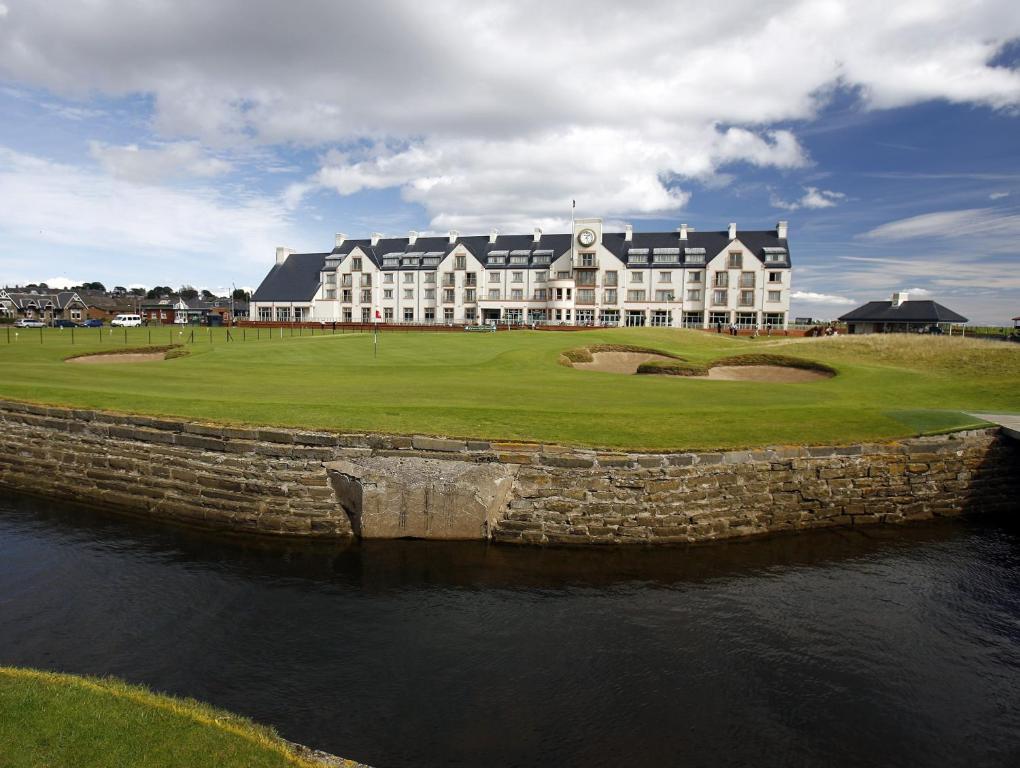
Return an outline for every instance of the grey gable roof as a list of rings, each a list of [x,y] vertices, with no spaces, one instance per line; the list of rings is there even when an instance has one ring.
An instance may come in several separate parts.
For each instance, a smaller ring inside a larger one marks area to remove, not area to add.
[[[275,265],[252,296],[252,301],[274,302],[309,301],[313,299],[320,284],[320,274],[329,253],[312,253],[298,254],[289,255],[283,263]]]
[[[953,323],[967,323],[968,319],[940,304],[930,300],[907,301],[894,308],[891,301],[876,301],[870,302],[840,317],[840,321],[849,322],[936,323],[944,322]]]
[[[624,233],[603,233],[602,244],[623,262],[627,263],[627,251],[631,248],[647,248],[650,252],[656,248],[704,248],[706,257],[711,258],[724,250],[731,242],[727,231],[704,231],[690,230],[686,240],[681,240],[678,232],[634,232],[632,241],[626,241]],[[787,248],[787,259],[784,263],[775,265],[779,268],[789,265],[789,246],[786,238],[779,238],[776,230],[737,230],[737,240],[742,243],[761,261],[765,262],[764,247]],[[677,258],[677,263],[682,262],[682,255]]]

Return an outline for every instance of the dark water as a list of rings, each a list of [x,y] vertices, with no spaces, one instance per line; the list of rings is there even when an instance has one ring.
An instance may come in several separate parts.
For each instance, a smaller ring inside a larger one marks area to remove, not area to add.
[[[566,551],[400,542],[323,550],[254,547],[131,523],[37,501],[0,499],[0,662],[81,673],[112,674],[174,693],[190,695],[275,725],[284,736],[384,768],[407,766],[1020,766],[1020,526],[1007,520],[980,518],[896,531],[828,532],[735,544],[674,550]]]

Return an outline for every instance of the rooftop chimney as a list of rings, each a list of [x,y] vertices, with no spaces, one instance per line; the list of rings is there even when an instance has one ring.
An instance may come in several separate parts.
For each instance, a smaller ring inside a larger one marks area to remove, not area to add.
[[[906,292],[897,292],[892,294],[892,307],[899,307],[905,302],[909,300],[909,294]]]
[[[377,233],[372,233],[371,238],[371,246],[373,247],[377,246],[379,241],[382,237],[381,233],[375,232]]]
[[[680,225],[679,232],[679,236],[680,240],[688,240],[688,225],[685,223]]]
[[[449,244],[454,244],[460,236],[460,232],[456,230],[451,229],[449,232]]]
[[[630,223],[625,226],[625,241],[630,243],[633,239],[633,227]]]
[[[335,233],[335,247],[338,248],[342,246],[345,241],[347,237],[345,233]]]
[[[536,227],[533,231],[533,242],[539,242],[542,236],[542,230]]]
[[[489,243],[491,244],[495,243],[497,238],[499,234],[499,230],[495,229],[491,229],[489,237]]]
[[[780,239],[786,239],[788,231],[788,222],[784,220],[781,220],[777,222],[776,230],[777,228],[777,237]]]
[[[736,239],[737,235],[736,223],[732,222],[729,224],[728,235],[728,239],[732,240]]]
[[[287,260],[288,256],[295,252],[293,249],[285,247],[276,247],[276,264],[283,264]]]
[[[418,231],[411,230],[408,235],[409,245],[414,245],[418,236]]]

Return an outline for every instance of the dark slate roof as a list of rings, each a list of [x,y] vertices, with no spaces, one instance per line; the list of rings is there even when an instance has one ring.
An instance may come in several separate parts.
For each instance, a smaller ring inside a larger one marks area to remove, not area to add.
[[[289,255],[283,263],[275,265],[252,296],[252,301],[280,302],[312,300],[320,284],[320,273],[328,253],[311,253],[299,254],[295,253]]]
[[[870,302],[840,317],[840,321],[849,322],[915,323],[967,323],[968,319],[940,304],[930,300],[908,300],[897,306],[893,306],[891,301],[876,301]]]
[[[655,248],[680,248],[681,252],[674,263],[680,266],[683,262],[684,249],[704,248],[706,261],[717,255],[729,246],[731,242],[727,231],[705,231],[689,230],[687,240],[681,240],[678,232],[634,232],[632,241],[626,241],[624,233],[603,233],[602,244],[626,265],[629,248],[648,248],[650,258]],[[788,240],[779,238],[775,230],[758,231],[754,230],[737,230],[737,239],[761,261],[765,262],[765,247],[787,249],[787,259],[773,264],[777,269],[790,266]],[[654,265],[649,257],[649,265]]]
[[[62,291],[54,293],[36,293],[8,292],[10,299],[19,308],[23,309],[33,304],[39,307],[44,307],[50,304],[57,309],[62,309],[68,306],[77,296],[76,292],[72,291]]]

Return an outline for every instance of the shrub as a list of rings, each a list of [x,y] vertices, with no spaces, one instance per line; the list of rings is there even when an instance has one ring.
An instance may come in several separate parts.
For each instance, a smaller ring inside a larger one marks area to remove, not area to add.
[[[702,364],[688,362],[677,359],[666,361],[651,361],[643,363],[636,370],[636,374],[653,375],[692,376],[704,376],[708,374],[708,367]]]

